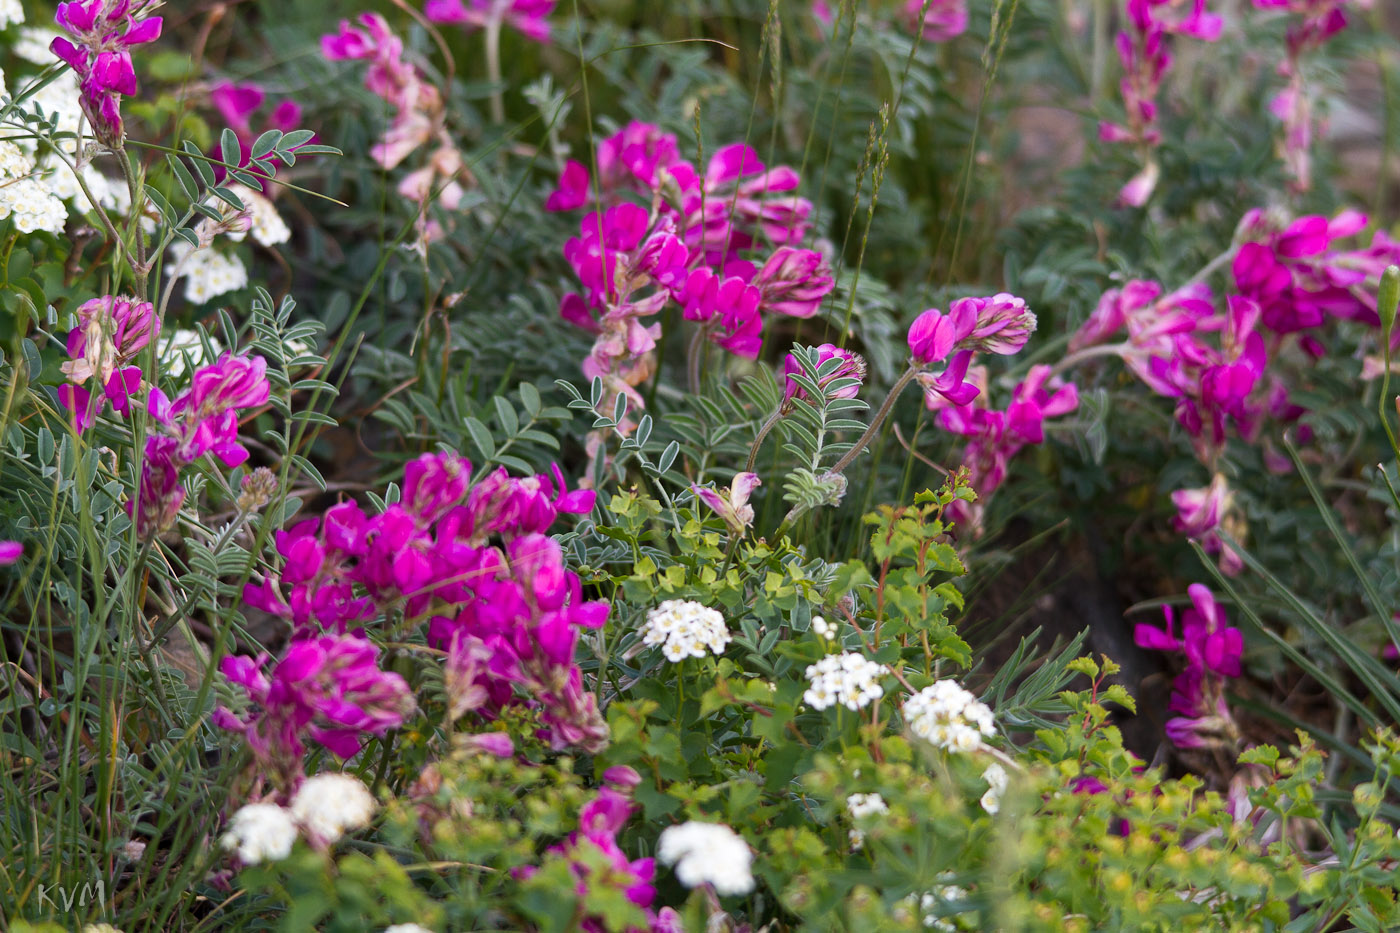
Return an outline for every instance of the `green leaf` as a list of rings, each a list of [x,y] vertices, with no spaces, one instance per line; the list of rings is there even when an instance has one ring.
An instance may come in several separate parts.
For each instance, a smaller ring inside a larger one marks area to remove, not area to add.
[[[226,169],[237,168],[241,162],[241,147],[235,131],[230,128],[225,128],[222,132],[220,141],[221,157]]]
[[[192,142],[187,141],[182,144],[182,148],[189,154],[190,160],[206,187],[212,187],[215,183],[215,175],[205,156]]]
[[[490,460],[494,458],[496,449],[491,434],[483,422],[474,417],[469,416],[465,420],[464,424],[482,460]]]
[[[199,189],[194,179],[178,158],[166,153],[166,161],[180,186],[189,200],[193,202],[198,199]]]
[[[253,143],[250,158],[255,159],[260,159],[277,148],[282,148],[279,144],[283,136],[282,130],[270,129],[260,135]]]
[[[519,424],[516,412],[506,399],[497,395],[493,400],[495,405],[498,422],[507,435],[513,436],[519,431]]]

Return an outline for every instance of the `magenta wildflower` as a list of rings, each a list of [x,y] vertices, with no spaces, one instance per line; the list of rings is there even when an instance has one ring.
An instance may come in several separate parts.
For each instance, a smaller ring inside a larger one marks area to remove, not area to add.
[[[241,715],[221,706],[215,712],[214,721],[219,727],[242,733],[253,756],[279,787],[287,791],[300,776],[306,740],[311,738],[345,760],[359,753],[366,736],[382,736],[402,723],[415,706],[408,684],[397,674],[380,670],[377,661],[378,649],[363,637],[326,635],[292,642],[281,659],[265,675],[266,653],[255,658],[228,656],[221,663],[221,671],[230,682],[242,689],[253,709]]]
[[[734,538],[742,537],[753,521],[754,512],[749,500],[754,488],[762,484],[756,473],[742,472],[735,475],[726,495],[711,487],[691,486],[692,490],[698,498],[713,510],[725,523]]]
[[[70,36],[53,38],[50,50],[77,72],[81,92],[80,104],[97,140],[109,148],[119,148],[125,136],[120,109],[121,97],[135,95],[137,88],[130,48],[159,39],[163,21],[160,16],[140,16],[143,12],[158,5],[148,0],[70,0],[58,4],[55,20]]]
[[[751,359],[757,358],[762,345],[762,324],[759,308],[762,296],[760,289],[741,276],[735,275],[722,278],[707,266],[690,273],[681,292],[685,319],[703,323],[709,340],[737,355]]]
[[[817,348],[819,368],[830,360],[839,359],[844,361],[828,374],[815,379],[817,386],[824,390],[828,399],[856,398],[866,375],[866,362],[860,355],[831,344],[822,344]],[[784,395],[784,407],[788,406],[794,398],[806,398],[807,394],[791,376],[805,373],[796,356],[790,353],[785,356],[784,365],[785,382]]]
[[[442,146],[453,146],[443,127],[443,107],[441,97],[436,88],[426,82],[417,68],[405,61],[403,41],[391,31],[386,20],[377,13],[363,13],[357,19],[358,27],[341,20],[338,33],[322,36],[322,54],[329,60],[364,60],[370,63],[364,82],[368,89],[391,105],[396,112],[386,132],[371,149],[371,157],[386,169],[393,168],[416,149],[436,138]]]
[[[968,23],[967,0],[906,0],[904,14],[909,30],[920,33],[925,40],[933,42],[947,42],[966,31]]]
[[[629,795],[631,787],[614,785],[604,787],[579,810],[579,828],[562,843],[548,849],[548,855],[568,860],[575,882],[575,892],[580,898],[598,886],[615,890],[645,913],[650,931],[657,933],[682,930],[677,917],[666,909],[659,915],[650,910],[656,896],[654,858],[632,860],[622,850],[616,837],[637,809]],[[579,920],[578,928],[586,933],[601,933],[612,928],[602,917],[586,916]],[[539,870],[534,866],[525,866],[514,871],[517,878],[527,879]],[[599,853],[608,866],[606,871],[599,873],[588,863],[595,861]],[[582,858],[586,852],[594,857]]]
[[[17,563],[21,558],[23,554],[23,546],[20,542],[9,540],[0,540],[0,565],[11,565]]]
[[[989,409],[985,392],[976,393],[977,407],[969,401],[960,403],[940,395],[929,396],[929,407],[937,411],[937,422],[944,430],[970,438],[962,460],[970,471],[970,483],[979,495],[979,505],[970,509],[959,501],[951,513],[955,521],[976,527],[986,501],[1005,479],[1011,458],[1027,445],[1044,443],[1044,419],[1066,415],[1078,407],[1077,387],[1052,377],[1049,365],[1032,366],[1025,380],[1014,388],[1010,404],[1005,411]],[[979,366],[971,375],[969,384],[975,389],[986,386],[986,371]]]
[[[427,0],[423,13],[431,22],[460,25],[472,30],[488,28],[492,23],[509,25],[533,41],[549,42],[550,30],[547,18],[555,6],[555,0]]]
[[[969,304],[959,304],[955,302],[947,314],[938,309],[929,309],[920,314],[911,325],[907,337],[913,361],[918,365],[924,366],[947,359],[952,352],[971,336],[977,324],[977,308]]]
[[[561,514],[584,514],[594,506],[592,490],[569,490],[557,466],[549,474],[515,479],[499,468],[469,488],[472,470],[467,460],[451,453],[423,455],[406,467],[402,501],[371,517],[352,503],[344,503],[275,536],[282,567],[245,589],[245,602],[290,621],[297,638],[315,637],[322,630],[342,632],[381,613],[395,613],[413,624],[426,623],[429,643],[447,653],[444,676],[451,718],[473,713],[490,720],[513,703],[538,708],[544,738],[556,749],[574,745],[595,750],[605,741],[606,729],[591,693],[583,690],[574,654],[580,630],[600,628],[607,619],[608,604],[584,600],[580,580],[565,568],[561,546],[545,534]]]
[[[760,289],[763,309],[799,318],[809,318],[817,313],[825,296],[831,292],[835,283],[830,266],[823,255],[813,250],[779,247],[755,274],[752,281]]]
[[[66,346],[71,359],[60,367],[72,384],[59,387],[59,400],[72,414],[75,427],[80,433],[90,426],[106,402],[119,414],[128,416],[132,397],[138,394],[142,383],[142,373],[139,367],[128,365],[159,331],[152,304],[110,295],[84,302],[77,310],[78,324],[69,334]]]
[[[1175,614],[1170,606],[1164,607],[1165,625],[1161,628],[1141,623],[1135,627],[1135,641],[1139,646],[1153,650],[1184,654],[1188,666],[1175,679],[1169,709],[1179,715],[1167,721],[1167,736],[1180,748],[1217,747],[1236,738],[1238,732],[1224,699],[1224,679],[1240,677],[1243,640],[1240,631],[1227,625],[1225,616],[1208,588],[1200,584],[1194,584],[1187,589],[1194,607],[1182,614],[1182,632],[1179,638],[1175,630]]]
[[[1024,300],[1007,293],[1000,293],[988,298],[963,298],[955,300],[950,307],[950,315],[956,317],[963,313],[962,307],[974,308],[976,324],[967,338],[967,346],[982,352],[988,352],[1000,355],[1013,355],[1021,350],[1036,328],[1036,317],[1026,306]]]
[[[197,370],[189,387],[172,404],[160,389],[151,387],[147,407],[154,421],[155,432],[147,439],[138,496],[126,505],[143,538],[168,529],[175,520],[185,496],[179,476],[182,469],[211,452],[229,468],[245,462],[249,454],[238,438],[238,411],[265,403],[271,388],[266,378],[266,361],[260,357],[234,356],[226,352],[217,363]],[[112,399],[114,390],[110,381],[105,391]]]

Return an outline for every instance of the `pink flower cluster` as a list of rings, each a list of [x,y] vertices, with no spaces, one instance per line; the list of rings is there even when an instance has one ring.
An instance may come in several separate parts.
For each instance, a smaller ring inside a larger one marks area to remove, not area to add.
[[[111,149],[119,148],[124,140],[124,129],[120,108],[121,97],[136,94],[136,77],[130,53],[131,47],[151,42],[160,37],[163,21],[161,16],[143,16],[144,11],[159,5],[155,0],[70,0],[58,4],[55,21],[69,36],[53,38],[50,50],[77,72],[80,88],[80,104],[97,140]]]
[[[910,32],[921,32],[922,38],[932,42],[946,42],[964,33],[968,25],[967,0],[905,0],[904,17]]]
[[[976,351],[1010,356],[1020,351],[1036,328],[1036,318],[1021,299],[1005,292],[993,296],[961,298],[952,302],[947,313],[935,308],[924,310],[911,325],[907,337],[913,364],[921,369],[916,378],[925,393],[928,408],[937,409],[948,403],[957,406],[969,405],[981,390],[968,379],[969,367]],[[940,374],[928,372],[926,367],[947,361]]]
[[[453,719],[471,711],[489,718],[521,700],[539,712],[543,736],[555,748],[576,746],[595,751],[606,741],[606,728],[591,694],[585,691],[573,656],[580,631],[601,629],[608,616],[607,602],[583,600],[580,579],[565,568],[562,548],[546,533],[560,514],[586,514],[594,505],[593,491],[569,491],[557,466],[550,476],[512,478],[501,468],[472,483],[472,464],[454,454],[428,454],[406,466],[402,500],[369,517],[353,502],[342,503],[275,536],[283,568],[245,589],[245,603],[288,620],[296,638],[315,637],[323,630],[339,632],[387,613],[401,614],[408,625],[425,625],[429,645],[445,652],[445,679]]]
[[[1304,77],[1301,62],[1304,56],[1320,47],[1349,24],[1348,7],[1370,8],[1370,0],[1253,0],[1256,9],[1284,11],[1297,19],[1289,25],[1286,36],[1286,57],[1278,64],[1277,72],[1289,82],[1270,102],[1269,110],[1281,122],[1284,131],[1277,147],[1295,191],[1305,192],[1311,189],[1311,146],[1314,130],[1311,99]]]
[[[547,18],[555,6],[555,0],[462,0],[427,0],[423,13],[431,22],[463,26],[469,30],[486,29],[503,24],[511,26],[528,38],[541,43],[550,41],[550,29]]]
[[[282,658],[265,673],[269,658],[266,652],[255,658],[232,656],[224,658],[220,669],[229,682],[242,689],[251,707],[241,715],[221,705],[211,719],[216,726],[242,734],[262,773],[277,788],[289,795],[301,780],[306,738],[311,738],[343,759],[352,757],[361,751],[364,735],[382,736],[402,723],[415,706],[408,684],[398,675],[378,668],[378,649],[371,641],[357,635],[323,635],[292,641]]]
[[[576,893],[581,898],[592,888],[603,886],[619,890],[626,899],[645,913],[650,933],[681,933],[683,927],[673,909],[663,908],[659,915],[651,910],[655,897],[655,862],[653,858],[629,859],[615,838],[638,808],[631,800],[631,791],[642,782],[635,769],[625,766],[614,766],[603,773],[603,787],[579,811],[579,828],[561,844],[550,847],[549,853],[569,860],[576,883]],[[602,933],[610,928],[602,917],[586,916],[579,921],[579,929],[587,933]],[[599,874],[591,864],[600,853],[607,864],[607,871]],[[538,870],[529,866],[516,871],[517,877],[528,878]]]
[[[1133,144],[1145,153],[1161,141],[1161,132],[1157,125],[1159,90],[1172,61],[1168,38],[1173,35],[1184,35],[1207,41],[1218,40],[1222,30],[1222,18],[1206,11],[1206,0],[1126,0],[1128,28],[1117,35],[1117,46],[1124,73],[1120,87],[1126,114],[1126,123],[1101,122],[1099,129],[1100,138],[1105,142]],[[1146,203],[1155,188],[1160,169],[1155,159],[1148,154],[1141,170],[1120,190],[1119,199],[1122,204],[1139,207]]]
[[[580,162],[570,161],[545,206],[552,211],[574,210],[596,202],[596,209],[581,220],[580,235],[569,240],[563,251],[583,284],[583,292],[565,295],[559,307],[563,318],[598,335],[584,368],[585,376],[602,378],[606,392],[599,410],[610,411],[615,397],[625,394],[637,408],[643,402],[635,387],[651,375],[660,325],[642,323],[674,300],[709,341],[738,355],[754,358],[760,353],[764,314],[806,318],[815,315],[835,281],[823,255],[799,246],[809,231],[810,202],[792,193],[801,185],[797,173],[785,166],[768,169],[749,145],[738,143],[719,149],[702,174],[680,156],[676,138],[652,125],[635,122],[597,144],[597,179]],[[628,199],[636,197],[651,205],[649,210]]]
[[[1227,680],[1241,676],[1243,640],[1240,630],[1226,624],[1227,620],[1208,587],[1194,583],[1188,590],[1193,607],[1182,614],[1182,632],[1177,636],[1173,608],[1164,606],[1165,624],[1162,629],[1144,623],[1136,625],[1134,637],[1139,646],[1152,650],[1184,654],[1186,666],[1174,681],[1169,710],[1177,715],[1166,722],[1166,733],[1173,743],[1182,748],[1212,748],[1233,742],[1239,734],[1224,698],[1224,687]]]
[[[66,348],[71,359],[60,367],[70,381],[58,389],[59,400],[72,415],[76,430],[81,433],[91,426],[97,414],[108,403],[123,418],[129,414],[132,397],[139,392],[142,382],[140,366],[130,365],[138,353],[158,334],[159,326],[152,304],[109,295],[87,301],[77,309],[77,325],[68,335]]]
[[[415,66],[404,60],[404,44],[402,39],[393,33],[385,19],[377,13],[362,13],[356,19],[358,26],[342,19],[337,33],[323,36],[321,42],[322,54],[328,61],[359,60],[370,63],[364,81],[365,87],[388,103],[395,111],[389,127],[381,139],[371,149],[371,157],[387,170],[395,167],[412,152],[436,137],[440,145],[454,149],[443,127],[443,103],[438,89],[427,82]],[[443,199],[452,199],[452,195],[444,190]]]
[[[1066,415],[1078,407],[1077,387],[1052,376],[1049,365],[1032,366],[1025,380],[1014,387],[1010,404],[1005,411],[988,408],[986,391],[979,392],[974,400],[980,404],[952,404],[941,395],[932,395],[928,400],[937,411],[937,422],[942,429],[969,438],[963,462],[971,471],[970,483],[979,495],[979,503],[973,504],[955,501],[949,511],[950,517],[961,526],[979,528],[987,497],[1005,480],[1011,459],[1025,446],[1044,443],[1044,419]],[[984,390],[987,382],[986,369],[979,366],[973,372],[973,381]]]
[[[1178,509],[1177,528],[1219,554],[1223,571],[1239,572],[1239,558],[1221,544],[1220,529],[1243,530],[1231,510],[1232,497],[1218,466],[1232,425],[1242,440],[1260,442],[1268,422],[1291,423],[1305,412],[1290,402],[1286,386],[1267,369],[1268,360],[1282,353],[1287,335],[1321,325],[1327,314],[1376,322],[1374,292],[1363,289],[1400,253],[1400,246],[1380,234],[1369,250],[1344,252],[1332,249],[1334,239],[1357,232],[1366,223],[1363,216],[1347,212],[1334,220],[1308,216],[1286,226],[1271,224],[1266,214],[1255,211],[1246,216],[1239,234],[1244,241],[1232,261],[1236,293],[1228,296],[1222,313],[1210,288],[1199,284],[1164,296],[1158,283],[1134,280],[1106,293],[1069,345],[1073,352],[1097,346],[1124,329],[1128,340],[1101,348],[1120,356],[1131,371],[1157,394],[1176,400],[1176,419],[1190,435],[1198,458],[1214,477],[1209,488],[1180,490],[1172,495]],[[1288,465],[1264,439],[1265,460],[1272,470],[1287,470]],[[1318,356],[1324,351],[1314,337],[1299,336],[1301,347]]]
[[[153,428],[146,441],[139,492],[126,506],[142,538],[167,530],[174,522],[185,498],[180,472],[210,452],[230,469],[247,460],[248,452],[238,437],[239,413],[267,402],[271,388],[266,376],[266,360],[259,356],[241,356],[224,353],[216,363],[196,370],[187,389],[171,402],[159,388],[152,386],[147,405]]]
[[[909,31],[920,33],[924,40],[932,42],[946,42],[966,32],[968,23],[967,0],[904,0],[903,19]],[[832,26],[835,20],[835,12],[828,0],[812,0],[812,15],[826,27]]]

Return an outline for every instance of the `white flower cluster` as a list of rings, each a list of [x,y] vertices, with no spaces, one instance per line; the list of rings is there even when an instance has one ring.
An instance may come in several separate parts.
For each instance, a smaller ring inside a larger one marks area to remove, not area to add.
[[[879,793],[858,793],[848,796],[846,803],[849,814],[853,820],[859,821],[867,817],[888,813],[888,806]],[[865,840],[865,832],[859,828],[851,828],[849,832],[849,838],[853,849],[858,849],[862,847]]]
[[[939,748],[963,752],[971,751],[982,745],[982,736],[991,736],[994,731],[993,712],[953,680],[941,680],[927,687],[906,701],[903,708],[905,722],[913,734]]]
[[[1000,801],[1008,786],[1008,776],[1005,770],[1000,764],[993,762],[983,771],[982,778],[990,786],[980,799],[981,806],[990,814],[996,814],[1000,808]]]
[[[246,804],[235,813],[220,843],[225,850],[234,851],[245,865],[284,859],[289,855],[298,833],[296,823],[289,811],[273,803]]]
[[[811,620],[811,631],[823,640],[830,640],[834,639],[837,633],[837,626],[819,615],[814,615]]]
[[[64,232],[68,212],[62,201],[56,197],[42,181],[33,177],[0,179],[0,220],[12,218],[16,229],[21,233],[31,233],[42,230],[58,236]]]
[[[57,58],[50,50],[50,44],[59,34],[55,30],[37,26],[26,26],[19,29],[19,38],[15,40],[10,51],[18,58],[36,65],[47,66],[57,63]]]
[[[185,298],[193,304],[202,304],[218,296],[245,287],[248,283],[247,271],[240,259],[206,248],[197,250],[184,240],[177,240],[169,247],[168,274],[173,276],[177,271],[186,280],[184,292]]]
[[[883,672],[883,667],[858,653],[848,652],[838,655],[830,655],[805,670],[811,686],[804,694],[803,700],[814,709],[825,709],[839,703],[854,711],[863,708],[882,696],[884,692],[879,680]]]
[[[331,772],[306,779],[293,798],[290,809],[293,816],[307,832],[327,843],[337,841],[345,832],[367,826],[376,809],[376,801],[364,783],[350,775]]]
[[[382,933],[435,933],[430,929],[415,923],[407,923],[405,924],[396,924],[386,928]]]
[[[0,0],[0,28],[4,28],[14,23],[24,23],[24,13],[20,0]]]
[[[245,865],[286,859],[300,831],[305,831],[321,844],[334,843],[347,831],[361,828],[368,824],[376,808],[376,802],[364,784],[352,776],[328,772],[308,779],[294,796],[289,808],[266,802],[248,804],[236,811],[219,843],[225,851],[234,851]]]
[[[23,234],[43,230],[59,235],[63,232],[68,212],[63,204],[36,175],[34,161],[20,146],[7,140],[0,140],[0,220],[12,218],[15,228]]]
[[[116,218],[123,218],[129,213],[130,203],[129,189],[123,182],[108,178],[88,162],[79,167],[78,174],[100,206]],[[41,161],[40,166],[45,171],[47,185],[54,195],[62,200],[71,202],[75,212],[84,213],[92,207],[73,170],[55,156],[49,155]]]
[[[245,230],[233,230],[228,233],[230,240],[241,241],[250,234],[255,242],[268,247],[286,242],[291,238],[290,229],[277,211],[271,200],[250,188],[236,184],[231,189],[247,208],[245,212],[249,219],[249,228]]]
[[[752,852],[747,843],[727,825],[693,821],[666,828],[659,837],[657,855],[663,864],[674,866],[678,880],[689,888],[709,883],[718,895],[745,894],[753,890]]]
[[[668,661],[678,663],[688,657],[704,657],[709,649],[717,656],[723,653],[731,637],[723,616],[717,611],[694,601],[668,600],[649,612],[643,631],[643,644],[648,646],[661,645],[663,653]]]
[[[939,875],[939,880],[943,882],[921,896],[919,900],[920,911],[923,915],[922,923],[925,928],[937,930],[941,933],[952,933],[960,928],[955,922],[946,918],[950,913],[954,915],[967,912],[958,910],[958,905],[968,899],[968,891],[960,886],[946,883],[954,877],[951,872],[945,872]],[[944,916],[938,915],[941,907]]]

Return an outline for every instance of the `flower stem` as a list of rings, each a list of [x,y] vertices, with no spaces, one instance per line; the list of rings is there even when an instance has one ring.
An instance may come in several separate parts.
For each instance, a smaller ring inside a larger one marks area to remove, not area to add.
[[[505,120],[501,76],[499,47],[501,34],[501,18],[497,15],[491,17],[487,22],[484,33],[487,76],[492,87],[490,99],[490,113],[493,122],[498,125],[503,124]]]
[[[1085,361],[1102,356],[1116,355],[1121,356],[1130,348],[1128,343],[1119,343],[1115,344],[1104,344],[1087,347],[1070,354],[1059,361],[1052,369],[1052,375],[1057,375]]]
[[[779,408],[764,422],[754,440],[745,466],[745,472],[752,472],[754,467],[757,455],[764,440],[782,416],[782,407],[781,402]]]
[[[918,373],[920,368],[911,365],[892,388],[866,430],[851,449],[836,462],[828,472],[832,474],[840,474],[872,440],[890,413],[897,398]]]

